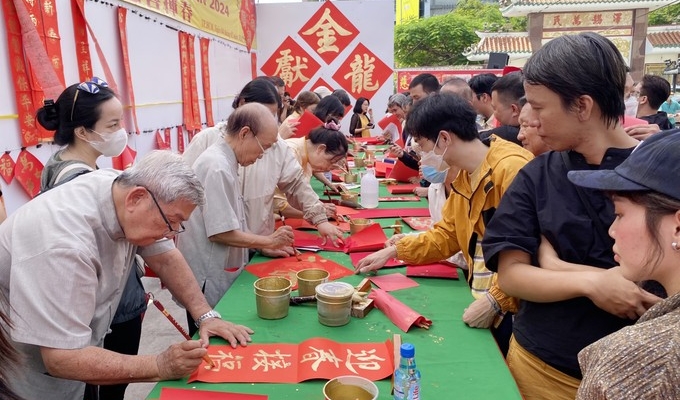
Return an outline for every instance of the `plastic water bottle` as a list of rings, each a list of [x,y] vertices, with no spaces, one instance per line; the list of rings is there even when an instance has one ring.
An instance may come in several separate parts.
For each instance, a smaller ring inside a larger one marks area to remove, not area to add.
[[[365,173],[361,180],[361,206],[365,208],[375,208],[378,206],[379,186],[378,181],[374,174],[374,170],[369,168],[368,168]]]
[[[416,367],[415,356],[415,349],[413,345],[409,343],[403,343],[400,348],[400,366],[395,370],[394,377],[394,400],[420,400],[420,381],[421,377],[420,372]]]

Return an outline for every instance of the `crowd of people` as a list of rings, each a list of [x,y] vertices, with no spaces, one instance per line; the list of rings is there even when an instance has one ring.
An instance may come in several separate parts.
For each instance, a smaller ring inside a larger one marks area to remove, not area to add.
[[[472,300],[460,319],[472,328],[491,330],[524,399],[631,399],[680,397],[677,338],[680,314],[680,192],[673,182],[680,173],[680,131],[672,130],[675,107],[667,80],[648,74],[635,84],[618,49],[607,39],[593,32],[557,37],[541,47],[520,71],[439,82],[432,74],[421,74],[411,81],[408,92],[393,94],[383,106],[402,123],[401,138],[377,132],[369,99],[359,97],[353,106],[347,92],[322,87],[290,97],[281,78],[259,77],[246,84],[235,99],[229,119],[198,133],[181,156],[167,151],[151,151],[125,172],[97,168],[97,158],[120,155],[127,143],[121,102],[106,83],[98,78],[69,86],[55,101],[38,110],[37,120],[62,148],[45,164],[40,195],[0,222],[0,399],[122,399],[127,383],[181,378],[200,366],[211,336],[222,337],[235,347],[249,344],[253,330],[225,319],[214,309],[256,251],[269,258],[297,255],[290,226],[274,227],[278,216],[306,219],[325,240],[338,245],[344,233],[328,221],[336,216],[335,206],[321,201],[310,185],[313,176],[333,191],[340,189],[323,174],[344,165],[354,137],[382,136],[390,143],[389,155],[420,173],[420,193],[427,195],[434,224],[424,233],[394,235],[383,248],[359,261],[355,272],[370,275],[394,257],[415,265],[449,259],[464,270]],[[140,278],[146,264],[185,309],[190,333],[200,338],[174,344],[158,355],[137,355],[146,300]],[[307,112],[319,119],[319,126],[297,138],[298,119]],[[350,120],[348,133],[339,131],[344,118]]]

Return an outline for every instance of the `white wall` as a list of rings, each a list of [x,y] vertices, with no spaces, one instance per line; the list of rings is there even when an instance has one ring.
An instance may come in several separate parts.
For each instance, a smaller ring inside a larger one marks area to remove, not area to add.
[[[108,0],[128,8],[128,46],[139,129],[154,131],[129,136],[130,147],[138,151],[138,157],[155,148],[155,129],[180,125],[182,121],[181,88],[178,36],[177,31],[169,29],[166,25],[181,29],[197,36],[195,43],[197,84],[203,123],[205,120],[200,62],[200,48],[198,36],[212,38],[209,55],[214,118],[216,122],[225,119],[231,111],[231,102],[242,86],[251,79],[250,58],[243,46],[195,30],[147,10],[139,9],[137,14],[131,12],[137,8],[129,4]],[[125,86],[117,22],[117,9],[99,2],[85,1],[85,16],[93,28],[121,91],[125,91]],[[0,67],[0,151],[11,151],[10,155],[16,160],[21,145],[17,120],[10,115],[16,114],[13,86],[5,30],[0,28]],[[71,15],[70,1],[55,1],[58,15],[66,85],[77,83],[78,79]],[[8,213],[12,212],[30,199],[15,179],[9,186],[0,178]],[[58,146],[46,144],[39,148],[33,147],[27,149],[45,164],[53,152],[58,151]],[[94,45],[90,38],[90,51],[95,75],[105,79]],[[98,161],[99,167],[111,167],[110,159],[102,157]],[[177,149],[176,129],[172,129],[172,149]]]

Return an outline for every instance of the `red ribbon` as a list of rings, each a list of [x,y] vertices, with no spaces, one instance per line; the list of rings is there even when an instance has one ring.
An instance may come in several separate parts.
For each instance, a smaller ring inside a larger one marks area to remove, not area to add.
[[[71,0],[71,11],[73,24],[74,36],[79,78],[81,82],[88,81],[92,75],[92,65],[85,19],[80,10],[83,6],[84,0]]]
[[[189,61],[189,35],[181,30],[178,34],[180,50],[181,79],[182,85],[183,122],[187,129],[193,129],[194,124],[191,94],[190,72]]]
[[[181,154],[184,152],[185,145],[184,130],[182,126],[180,125],[181,126],[177,126],[178,150],[178,153]]]
[[[190,94],[191,98],[191,110],[193,117],[193,126],[186,125],[190,133],[193,130],[201,130],[201,118],[199,104],[196,75],[195,49],[194,45],[195,41],[195,37],[192,35],[188,35],[187,45],[188,43],[189,71]]]

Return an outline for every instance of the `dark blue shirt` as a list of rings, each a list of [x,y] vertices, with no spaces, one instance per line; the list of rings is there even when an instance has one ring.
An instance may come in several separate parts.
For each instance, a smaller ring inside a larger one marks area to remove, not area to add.
[[[580,188],[600,219],[603,229],[598,228],[591,218],[574,185],[567,178],[568,169],[560,153],[551,151],[534,159],[521,170],[502,199],[496,213],[487,226],[482,245],[487,268],[497,272],[499,252],[507,250],[519,250],[531,255],[532,265],[538,266],[536,257],[542,234],[548,239],[561,259],[568,262],[603,268],[610,268],[616,265],[612,252],[613,241],[606,232],[614,219],[613,205],[604,192]],[[597,307],[588,298],[581,297],[568,300],[549,303],[538,303],[522,300],[514,322],[513,335],[522,347],[545,362],[561,371],[577,378],[581,377],[577,356],[578,352],[586,346],[634,321],[617,317]],[[614,169],[632,153],[632,149],[608,149],[599,166],[588,165],[582,155],[573,151],[568,153],[572,170],[597,169]]]

